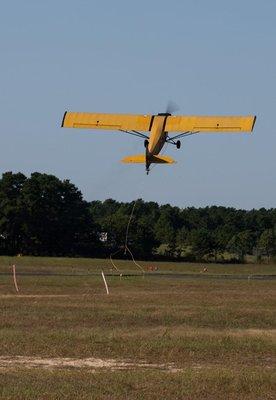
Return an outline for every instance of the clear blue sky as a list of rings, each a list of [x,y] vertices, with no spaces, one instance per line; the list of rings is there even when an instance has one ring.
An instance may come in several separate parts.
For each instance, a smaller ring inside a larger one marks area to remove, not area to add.
[[[244,208],[276,207],[276,137],[275,118],[276,96],[276,2],[272,0],[224,0],[118,1],[12,0],[2,2],[0,18],[0,104],[1,108],[0,171],[20,171],[28,175],[35,171],[50,173],[62,179],[68,178],[79,187],[87,200],[114,198],[121,201],[128,201],[138,197],[163,203],[169,203],[183,207],[189,206],[222,205]],[[156,166],[147,177],[143,165],[123,166],[118,162],[123,156],[143,152],[143,143],[137,138],[115,132],[60,129],[60,125],[64,110],[133,113],[157,113],[164,111],[169,98],[180,105],[179,114],[257,114],[257,121],[253,135],[197,135],[183,140],[181,151],[169,145],[165,151],[178,161],[174,166]]]

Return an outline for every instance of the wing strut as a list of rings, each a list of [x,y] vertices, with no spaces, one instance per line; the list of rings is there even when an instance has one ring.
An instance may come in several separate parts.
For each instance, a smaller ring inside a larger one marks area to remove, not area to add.
[[[130,134],[131,135],[132,135],[145,139],[149,139],[149,137],[147,135],[143,134],[140,132],[134,130],[130,131],[121,129],[119,129],[119,131]]]
[[[175,141],[175,140],[181,138],[181,137],[185,137],[193,135],[199,133],[199,131],[192,132],[188,131],[186,132],[184,132],[180,134],[176,135],[172,137],[168,137],[167,135],[166,142],[168,143],[176,145],[178,143],[176,142]]]

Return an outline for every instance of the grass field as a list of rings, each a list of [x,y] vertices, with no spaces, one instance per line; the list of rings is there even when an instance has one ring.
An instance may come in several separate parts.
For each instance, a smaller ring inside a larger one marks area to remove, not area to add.
[[[101,276],[18,276],[20,294],[15,293],[11,275],[0,275],[1,316],[0,335],[0,399],[223,399],[274,399],[276,390],[276,373],[275,369],[276,353],[276,281],[179,279],[150,277],[108,277],[110,296],[105,294]],[[16,263],[18,271],[90,273],[110,270],[109,260],[32,258],[26,257],[15,258],[1,257],[0,262],[0,272],[9,272],[11,264]],[[221,265],[209,264],[206,273],[257,274],[276,274],[276,266],[248,265]],[[202,265],[169,263],[143,263],[144,267],[155,264],[159,271],[170,271],[196,273],[202,271]],[[119,264],[123,271],[134,270],[133,264],[122,260]]]
[[[40,271],[45,272],[78,273],[100,272],[102,269],[106,272],[115,271],[109,259],[70,258],[54,257],[16,257],[0,256],[0,272],[10,272],[11,264],[17,264],[18,271],[31,272],[36,272]],[[200,273],[204,267],[208,268],[206,273],[217,274],[276,274],[276,264],[216,264],[212,263],[204,264],[194,263],[139,261],[139,263],[146,271],[155,266],[159,272],[190,273]],[[114,260],[116,266],[124,272],[131,271],[141,272],[132,261],[126,260]]]

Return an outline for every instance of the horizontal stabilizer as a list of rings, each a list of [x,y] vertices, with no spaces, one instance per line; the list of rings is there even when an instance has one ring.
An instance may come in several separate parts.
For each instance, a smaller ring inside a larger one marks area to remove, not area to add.
[[[171,158],[172,157],[162,155],[154,156],[154,155],[149,157],[148,162],[152,164],[160,164],[164,163],[171,164],[176,162]],[[124,163],[146,163],[146,158],[145,154],[139,154],[137,155],[128,156],[120,160]]]
[[[154,156],[150,157],[150,162],[153,163],[160,164],[164,163],[169,164],[175,163],[175,159],[174,161],[171,157],[162,155],[157,155],[159,156]]]
[[[121,162],[126,163],[144,163],[146,162],[146,158],[145,154],[136,154],[138,155],[127,156],[122,159]]]

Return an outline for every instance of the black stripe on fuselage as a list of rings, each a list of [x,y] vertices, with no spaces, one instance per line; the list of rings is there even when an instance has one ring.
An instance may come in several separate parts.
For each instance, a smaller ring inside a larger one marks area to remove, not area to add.
[[[150,121],[149,130],[150,132],[153,124],[153,123],[155,115],[152,115],[151,120]]]
[[[166,121],[168,117],[168,115],[166,115],[164,119],[162,130],[164,132],[165,131]]]

